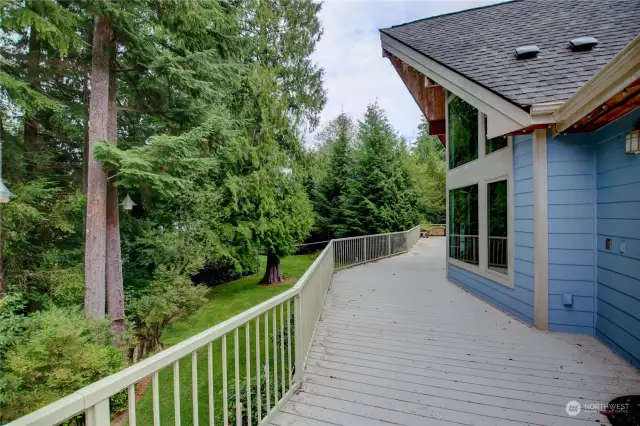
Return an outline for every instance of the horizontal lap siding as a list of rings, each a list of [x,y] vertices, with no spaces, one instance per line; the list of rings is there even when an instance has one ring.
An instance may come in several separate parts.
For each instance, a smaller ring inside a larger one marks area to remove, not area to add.
[[[637,110],[595,133],[597,144],[595,148],[596,158],[597,246],[597,306],[596,335],[619,354],[640,369],[640,156],[625,155],[625,137],[627,132],[636,126],[640,116],[640,110]],[[612,239],[612,249],[606,249],[606,239]],[[626,247],[623,254],[621,251],[621,244],[624,240]]]
[[[513,136],[514,148],[514,242],[515,246],[514,259],[514,288],[510,288],[451,264],[448,265],[449,280],[455,283],[484,300],[517,318],[529,324],[533,324],[533,211],[533,140],[531,135]]]
[[[549,232],[549,330],[592,334],[594,322],[594,292],[595,270],[594,265],[595,199],[595,167],[593,142],[587,134],[565,136],[559,135],[548,140],[547,147],[548,174]],[[563,306],[562,293],[569,293],[573,295],[573,306]]]

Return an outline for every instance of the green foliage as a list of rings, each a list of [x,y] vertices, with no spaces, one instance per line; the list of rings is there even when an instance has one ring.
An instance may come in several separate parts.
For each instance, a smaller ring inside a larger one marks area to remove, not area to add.
[[[21,336],[24,330],[25,324],[25,318],[23,314],[26,306],[25,300],[22,294],[18,293],[11,293],[0,299],[0,360],[4,360],[7,352]]]
[[[19,344],[14,345],[9,349],[3,362],[3,374],[0,380],[0,412],[3,418],[16,418],[119,370],[124,366],[123,354],[111,345],[108,323],[85,320],[81,312],[74,309],[53,308],[46,311],[35,313],[25,320],[25,330]]]
[[[193,313],[205,303],[207,289],[202,286],[193,286],[189,280],[182,276],[176,276],[166,272],[159,271],[150,286],[143,294],[136,298],[128,301],[128,308],[131,312],[130,316],[136,327],[138,340],[143,344],[144,350],[149,351],[161,347],[160,338],[166,327],[173,321]]]
[[[319,134],[320,146],[306,155],[308,176],[306,187],[318,218],[312,239],[314,241],[338,237],[406,230],[421,222],[440,223],[444,221],[445,209],[445,154],[444,147],[437,137],[429,135],[428,121],[424,120],[419,129],[419,137],[411,148],[397,135],[387,120],[384,111],[374,104],[369,106],[364,118],[356,128],[349,116],[342,114],[330,122]]]
[[[328,162],[325,175],[319,182],[314,198],[315,209],[319,219],[317,226],[320,235],[325,239],[330,239],[336,236],[342,236],[350,233],[346,223],[342,208],[346,200],[346,194],[348,187],[348,180],[344,178],[352,173],[355,130],[353,122],[344,112],[330,122],[324,130],[320,137],[327,146],[323,148],[328,151]]]
[[[420,210],[421,221],[426,221],[432,223],[444,223],[446,211],[446,178],[445,147],[437,137],[429,135],[429,123],[425,119],[420,126],[420,131],[408,161],[409,173],[416,186],[418,193],[418,206]]]
[[[385,113],[376,104],[368,105],[363,121],[359,124],[358,137],[359,142],[355,165],[351,174],[344,205],[344,213],[348,235],[362,235],[397,231],[411,228],[419,222],[419,214],[417,208],[417,192],[410,179],[406,164],[407,153],[403,141],[400,141],[387,119]]]

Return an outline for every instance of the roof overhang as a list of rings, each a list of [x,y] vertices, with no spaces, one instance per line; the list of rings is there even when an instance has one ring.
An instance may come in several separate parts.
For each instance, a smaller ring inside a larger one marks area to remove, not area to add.
[[[487,134],[489,138],[507,134],[527,133],[540,128],[554,127],[556,132],[570,131],[577,132],[593,131],[632,110],[640,105],[640,35],[630,43],[567,101],[531,105],[528,111],[436,61],[420,53],[381,31],[382,50],[394,56],[487,115]]]
[[[556,132],[562,132],[573,126],[576,131],[588,131],[612,121],[640,104],[640,35],[632,41],[582,87],[553,114]]]
[[[441,86],[458,96],[488,116],[488,125],[487,134],[489,138],[511,133],[529,127],[534,124],[531,115],[526,111],[487,89],[448,68],[426,56],[410,48],[386,34],[381,32],[382,49],[398,58]]]

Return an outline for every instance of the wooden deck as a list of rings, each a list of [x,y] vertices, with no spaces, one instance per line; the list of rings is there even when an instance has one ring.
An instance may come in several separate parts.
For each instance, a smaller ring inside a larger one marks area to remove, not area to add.
[[[302,386],[270,421],[275,425],[353,425],[388,424],[414,425],[453,424],[482,425],[520,425],[524,424],[557,425],[608,424],[606,417],[596,412],[583,411],[574,418],[566,413],[566,404],[573,399],[582,403],[606,403],[616,396],[640,392],[640,375],[592,336],[541,332],[518,321],[447,281],[445,276],[444,239],[420,240],[410,253],[341,271],[335,275],[311,349]]]

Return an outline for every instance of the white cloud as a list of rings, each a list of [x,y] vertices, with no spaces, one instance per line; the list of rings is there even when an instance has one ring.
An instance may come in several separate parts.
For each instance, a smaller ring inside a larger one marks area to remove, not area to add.
[[[379,29],[418,19],[489,4],[496,1],[427,1],[357,0],[328,0],[324,2],[320,16],[324,29],[324,34],[313,55],[313,60],[325,69],[325,86],[328,92],[328,101],[322,114],[320,127],[343,111],[355,118],[361,118],[368,104],[377,100],[379,104],[386,112],[391,123],[399,133],[409,140],[415,139],[418,125],[422,118],[422,114],[397,74],[387,59],[383,58],[380,44]]]

